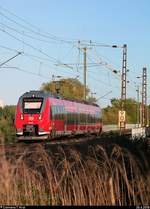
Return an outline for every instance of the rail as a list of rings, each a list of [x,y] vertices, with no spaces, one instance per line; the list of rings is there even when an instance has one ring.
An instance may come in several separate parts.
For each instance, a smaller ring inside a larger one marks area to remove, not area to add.
[[[119,129],[118,125],[103,125],[103,132],[107,132],[112,131],[119,130]],[[126,124],[126,129],[131,129],[136,127],[136,124]]]

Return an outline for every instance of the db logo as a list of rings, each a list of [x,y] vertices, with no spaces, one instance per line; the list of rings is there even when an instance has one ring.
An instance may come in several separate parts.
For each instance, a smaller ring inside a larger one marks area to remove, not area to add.
[[[29,116],[29,120],[32,121],[34,120],[34,117],[33,116]]]

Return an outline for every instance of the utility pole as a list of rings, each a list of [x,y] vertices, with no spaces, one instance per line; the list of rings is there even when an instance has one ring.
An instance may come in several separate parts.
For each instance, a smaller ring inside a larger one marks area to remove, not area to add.
[[[52,75],[52,81],[55,85],[55,89],[57,96],[60,94],[61,86],[61,82],[63,81],[57,80],[55,82],[55,78],[59,79],[60,78],[63,76],[58,76]]]
[[[121,87],[121,109],[124,110],[125,110],[126,96],[126,82],[127,66],[127,46],[125,43],[123,46],[123,55],[122,68],[122,72]]]
[[[86,102],[86,83],[87,69],[86,58],[87,48],[85,47],[83,48],[84,54],[84,99]]]
[[[136,113],[137,112],[136,114],[137,124],[139,128],[140,120],[140,107],[139,98],[139,94],[140,90],[139,89],[139,85],[137,85],[137,91],[136,89],[137,95],[137,109]]]
[[[78,47],[79,51],[81,49],[83,52],[83,57],[84,61],[83,62],[84,66],[83,81],[84,85],[83,96],[83,100],[86,101],[86,90],[87,76],[87,49],[91,49],[92,48],[87,46],[91,46],[91,42],[90,40],[90,45],[89,45],[85,43],[81,43],[79,40],[78,42]]]
[[[126,88],[127,78],[126,80],[127,74],[127,46],[125,43],[123,46],[123,53],[122,68],[121,83],[121,111],[119,113],[119,118],[123,118],[123,120],[119,122],[120,130],[123,129],[125,129],[126,125],[125,108],[126,110]],[[125,117],[122,117],[123,116]]]
[[[143,68],[142,83],[142,127],[145,127],[147,124],[147,68],[145,67]]]

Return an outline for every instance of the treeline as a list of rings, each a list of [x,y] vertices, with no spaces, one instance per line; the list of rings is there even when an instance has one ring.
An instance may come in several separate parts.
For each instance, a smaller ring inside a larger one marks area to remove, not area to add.
[[[0,134],[1,138],[5,140],[5,143],[14,142],[15,138],[15,129],[14,124],[15,114],[15,110],[16,106],[15,106],[9,105],[11,106],[6,106],[3,108],[0,107]]]
[[[111,105],[109,106],[108,106],[102,110],[103,112],[103,123],[106,124],[117,124],[118,122],[118,111],[121,110],[121,101],[122,100],[113,98],[111,101]],[[135,124],[137,121],[137,115],[138,105],[136,101],[134,99],[130,98],[128,99],[126,99],[125,107],[126,111],[126,122],[130,124]]]

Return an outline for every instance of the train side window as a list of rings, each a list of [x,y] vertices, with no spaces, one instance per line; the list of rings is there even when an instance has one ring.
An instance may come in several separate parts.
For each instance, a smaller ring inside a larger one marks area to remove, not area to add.
[[[78,121],[78,125],[80,125],[81,121],[81,113],[79,113],[81,112],[77,113]]]
[[[85,113],[85,124],[87,124],[88,115],[89,114]]]
[[[84,124],[84,114],[82,114],[82,124]]]
[[[59,115],[60,113],[59,117],[61,121],[62,119],[62,106],[60,106],[59,111],[60,109]]]
[[[83,114],[83,126],[85,123],[85,114]]]
[[[71,113],[69,111],[69,124],[71,124]]]
[[[87,122],[89,125],[90,121],[90,114],[88,112],[87,117]]]
[[[77,126],[79,124],[80,118],[80,114],[78,113],[76,113],[77,121]]]
[[[96,115],[94,113],[94,124],[96,121]]]
[[[57,106],[55,106],[55,115],[56,113],[55,119],[57,119],[58,121],[59,117],[59,107]]]
[[[72,113],[70,111],[70,124],[72,124]]]
[[[80,123],[83,124],[83,114],[81,112],[80,117]]]
[[[64,120],[64,108],[65,107],[61,106],[61,119]]]
[[[57,106],[57,120],[61,119],[60,118],[60,108],[61,107]]]
[[[56,106],[52,107],[54,108],[54,119],[56,119],[56,112],[57,114],[56,110]]]
[[[61,120],[61,106],[56,107],[58,108],[58,119]]]
[[[59,118],[59,106],[56,106],[56,117],[58,121]]]
[[[76,122],[76,113],[73,113],[73,123],[75,126]]]
[[[69,121],[71,125],[72,123],[72,113],[70,111],[69,116]]]
[[[78,113],[74,113],[74,123],[76,126],[78,122],[76,121],[78,121],[77,114]]]
[[[86,123],[86,114],[84,112],[84,126]]]
[[[57,119],[57,110],[55,105],[54,108],[54,119]]]
[[[67,112],[67,126],[69,123],[69,112]]]
[[[49,111],[50,109],[49,117],[50,119],[54,119],[52,117],[52,106],[50,106],[50,107]]]
[[[71,115],[70,113],[71,117],[71,124],[74,124],[74,115],[71,111]]]
[[[93,125],[93,114],[91,114],[91,122]]]
[[[55,117],[55,107],[53,106],[51,106],[51,116],[53,120]]]

